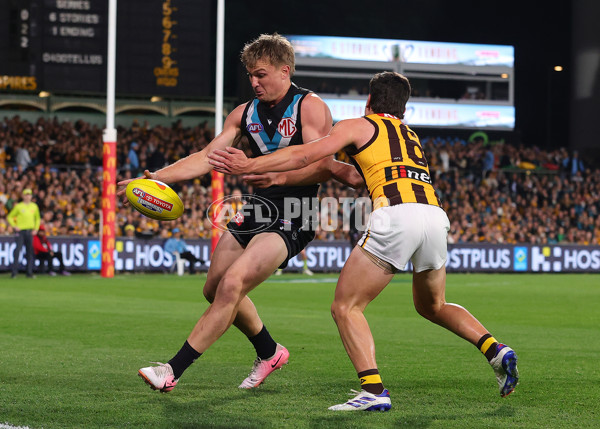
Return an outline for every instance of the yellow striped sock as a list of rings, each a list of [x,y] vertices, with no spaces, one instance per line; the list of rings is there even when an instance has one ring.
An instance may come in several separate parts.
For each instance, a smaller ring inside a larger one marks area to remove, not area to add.
[[[496,339],[488,333],[488,334],[483,335],[477,344],[478,349],[484,354],[489,361],[495,357],[496,353],[496,347],[498,343]]]
[[[360,377],[360,380],[361,386],[365,384],[378,384],[382,383],[382,380],[380,374],[375,374],[371,375],[367,375]]]

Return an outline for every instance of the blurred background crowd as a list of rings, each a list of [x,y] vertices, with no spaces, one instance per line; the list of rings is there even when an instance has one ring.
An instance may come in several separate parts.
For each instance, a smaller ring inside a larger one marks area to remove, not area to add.
[[[500,142],[487,142],[487,138],[429,137],[421,132],[421,142],[428,160],[433,182],[451,222],[449,243],[471,243],[476,242],[550,244],[557,243],[600,244],[600,168],[564,148],[545,150],[539,147],[518,147]],[[31,188],[49,235],[97,236],[99,232],[102,179],[102,130],[83,121],[69,122],[41,119],[33,124],[16,116],[0,121],[0,236],[14,233],[5,218],[25,188]],[[153,171],[204,148],[213,137],[215,131],[206,123],[190,128],[175,122],[171,127],[142,125],[134,121],[130,127],[118,129],[118,180],[136,177],[146,169]],[[173,186],[182,198],[186,209],[183,216],[175,222],[159,222],[146,218],[118,201],[117,223],[120,236],[155,237],[169,238],[172,228],[180,228],[183,238],[210,238],[211,226],[207,211],[212,201],[210,173],[203,177]],[[330,180],[321,186],[320,197],[332,197],[339,201],[345,198],[368,197],[366,190],[356,191]],[[237,177],[225,177],[224,195],[252,193],[253,189]],[[321,210],[321,225],[334,225],[336,215],[341,226],[351,207],[340,205],[339,210]],[[348,228],[324,228],[318,231],[318,238],[323,240],[348,239]],[[338,158],[348,161],[343,153]]]

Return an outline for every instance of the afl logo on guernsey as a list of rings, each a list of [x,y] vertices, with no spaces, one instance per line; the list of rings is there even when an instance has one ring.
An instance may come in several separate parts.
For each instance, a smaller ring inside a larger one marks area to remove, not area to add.
[[[262,124],[258,123],[252,123],[247,125],[247,130],[251,133],[258,133],[262,131],[263,129],[263,128]]]
[[[291,118],[287,117],[289,118],[283,118],[279,123],[277,129],[280,134],[284,137],[288,138],[293,136],[295,134],[296,130],[295,121]]]

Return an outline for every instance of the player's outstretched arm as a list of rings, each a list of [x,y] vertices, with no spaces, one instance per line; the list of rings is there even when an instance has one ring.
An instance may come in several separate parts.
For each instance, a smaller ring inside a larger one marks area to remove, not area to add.
[[[330,169],[329,159],[327,158],[300,169],[283,172],[272,172],[266,173],[245,175],[242,177],[245,182],[252,185],[263,188],[275,185],[282,186],[302,186],[311,185],[324,182],[332,178],[332,173]]]
[[[337,181],[345,185],[355,189],[361,189],[365,187],[365,183],[363,178],[358,171],[353,165],[340,161],[333,159],[331,159],[329,168],[331,172],[331,177]]]
[[[364,188],[365,184],[363,179],[354,166],[334,159],[330,156],[307,167],[298,170],[283,172],[275,172],[251,174],[242,175],[242,179],[248,184],[261,188],[266,188],[274,185],[283,186],[302,186],[320,183],[333,179],[345,185],[355,189],[360,189]]]
[[[354,136],[358,134],[353,129],[361,125],[358,121],[367,122],[362,119],[352,119],[338,122],[329,135],[306,144],[284,148],[268,155],[250,159],[240,150],[228,147],[224,150],[216,150],[208,155],[210,164],[218,171],[228,174],[237,175],[247,173],[262,173],[270,171],[288,171],[306,167],[312,163],[334,154],[346,146],[354,143]]]
[[[241,134],[240,126],[241,122],[241,118],[245,105],[240,105],[229,114],[226,119],[223,127],[223,131],[217,136],[202,150],[179,160],[172,164],[154,172],[145,169],[143,176],[137,177],[158,180],[168,184],[201,176],[209,172],[212,168],[207,159],[207,154],[216,149],[223,149],[232,145]],[[134,178],[118,182],[119,190],[117,193],[118,198],[124,195],[125,189],[128,183],[138,178]]]
[[[226,119],[223,127],[223,131],[217,136],[202,150],[179,160],[173,164],[156,171],[152,173],[153,179],[161,181],[168,184],[191,179],[201,176],[209,172],[212,168],[207,159],[207,154],[217,149],[223,149],[232,145],[241,134],[240,124],[245,105],[240,105],[229,114]]]

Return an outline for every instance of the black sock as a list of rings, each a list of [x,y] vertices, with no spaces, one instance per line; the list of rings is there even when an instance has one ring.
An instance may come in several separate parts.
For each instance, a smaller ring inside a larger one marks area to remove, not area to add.
[[[488,334],[483,335],[476,345],[479,350],[486,356],[488,362],[496,356],[497,347],[498,343],[492,335],[488,333]]]
[[[186,341],[182,347],[172,359],[167,363],[172,367],[175,379],[178,379],[183,373],[196,359],[200,357],[202,353],[198,352]]]
[[[270,335],[265,326],[264,325],[260,332],[256,335],[248,338],[253,345],[256,350],[257,356],[261,359],[267,359],[271,357],[275,354],[276,350],[277,344]]]
[[[361,388],[370,393],[377,395],[383,392],[384,388],[378,369],[375,368],[360,372],[357,374],[359,378],[361,384]]]

